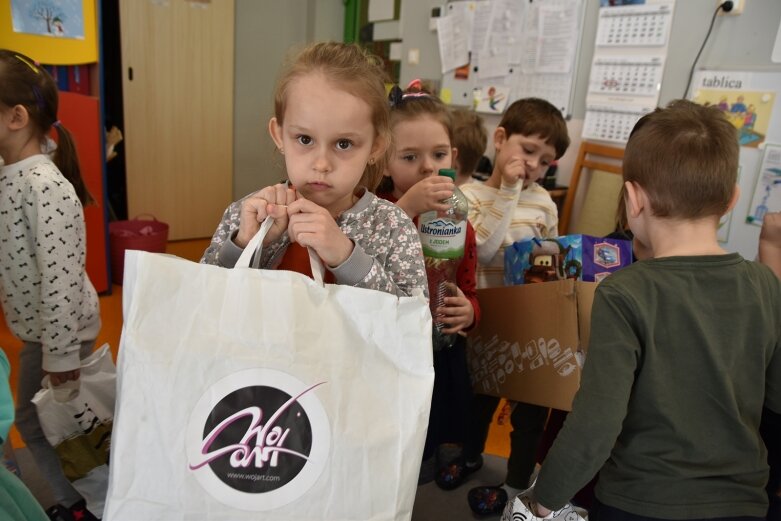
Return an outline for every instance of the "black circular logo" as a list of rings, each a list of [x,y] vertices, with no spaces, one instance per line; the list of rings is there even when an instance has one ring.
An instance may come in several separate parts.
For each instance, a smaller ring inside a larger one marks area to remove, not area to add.
[[[304,408],[289,394],[275,387],[263,386],[250,386],[238,389],[226,395],[216,404],[207,418],[203,430],[204,447],[210,456],[208,464],[216,477],[231,488],[248,493],[266,493],[284,486],[297,476],[307,463],[312,447],[312,426]]]

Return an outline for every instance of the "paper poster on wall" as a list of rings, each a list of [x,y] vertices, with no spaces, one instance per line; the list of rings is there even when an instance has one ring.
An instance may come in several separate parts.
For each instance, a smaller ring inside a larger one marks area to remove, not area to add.
[[[718,224],[717,237],[718,242],[724,243],[728,242],[731,228],[734,211],[732,210],[722,216]],[[739,165],[737,179],[739,184],[742,169],[742,165]]]
[[[98,62],[98,29],[96,0],[6,0],[0,2],[0,48],[13,49],[41,63],[52,65],[78,65]],[[43,9],[48,6],[49,11],[43,10],[39,12],[43,19],[36,19],[30,9],[37,7]],[[17,19],[17,13],[23,10],[24,18]],[[55,18],[62,22],[62,27],[57,30],[58,23]],[[19,32],[21,30],[31,30],[35,33]],[[51,32],[47,29],[46,18],[49,18],[49,28]],[[24,29],[24,25],[29,25],[33,28]],[[43,26],[34,26],[36,21]],[[62,32],[59,37],[54,34]],[[51,6],[56,8],[53,12]]]
[[[653,110],[657,105],[668,48],[675,4],[675,0],[652,0],[637,2],[616,0],[601,2],[597,29],[596,44],[589,81],[584,122],[583,138],[587,139],[625,143],[636,122],[645,114]]]
[[[775,102],[781,92],[781,72],[756,72],[740,71],[700,70],[695,73],[688,98],[702,104],[713,105],[724,111],[727,117],[739,131],[739,140],[742,147],[758,148],[765,142],[781,142],[781,109]]]
[[[699,89],[692,100],[703,105],[712,105],[722,110],[727,118],[739,131],[739,141],[741,146],[757,147],[765,141],[775,100],[775,92],[721,90]]]
[[[752,200],[746,222],[760,227],[765,216],[768,212],[776,212],[781,211],[781,145],[775,145],[767,144],[757,180]]]
[[[477,100],[476,111],[479,112],[493,114],[501,114],[507,106],[510,92],[510,88],[506,86],[496,85],[490,85],[481,89],[480,92],[475,94]]]
[[[84,14],[82,0],[39,0],[32,2],[28,0],[11,0],[12,19],[14,32],[44,36],[79,39],[84,39]]]
[[[454,1],[446,3],[446,17],[453,17],[453,25],[444,24],[447,30],[439,38],[441,47],[444,40],[451,39],[457,26],[470,33],[468,48],[470,52],[469,66],[456,65],[450,50],[440,50],[443,73],[443,87],[450,90],[453,105],[472,106],[473,90],[478,89],[486,93],[489,86],[509,86],[508,103],[523,97],[541,97],[550,101],[566,115],[570,113],[581,32],[584,14],[583,0],[546,0],[542,3],[516,0],[475,1]],[[487,113],[494,113],[488,106]]]

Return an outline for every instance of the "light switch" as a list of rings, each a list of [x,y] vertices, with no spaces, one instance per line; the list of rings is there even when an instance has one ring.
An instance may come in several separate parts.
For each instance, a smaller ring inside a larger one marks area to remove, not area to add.
[[[407,60],[409,65],[418,65],[420,62],[420,50],[418,49],[410,49],[408,52],[408,58]]]

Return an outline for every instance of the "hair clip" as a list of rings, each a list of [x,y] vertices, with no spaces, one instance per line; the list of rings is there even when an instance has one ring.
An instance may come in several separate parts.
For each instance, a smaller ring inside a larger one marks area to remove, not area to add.
[[[422,92],[423,90],[422,81],[419,79],[412,79],[407,86],[406,90],[409,92]]]
[[[397,85],[393,85],[390,91],[388,96],[390,107],[391,109],[396,108],[402,103],[404,98],[404,94],[401,88]]]
[[[412,79],[407,86],[406,92],[403,94],[404,99],[409,98],[415,98],[428,97],[431,95],[424,91],[422,81],[419,79]]]
[[[61,125],[61,121],[59,120],[57,120],[51,124],[53,125],[51,126],[59,128]]]
[[[14,54],[15,57],[27,65],[35,74],[39,74],[39,70],[37,66],[32,63],[27,59],[24,57],[17,54]]]

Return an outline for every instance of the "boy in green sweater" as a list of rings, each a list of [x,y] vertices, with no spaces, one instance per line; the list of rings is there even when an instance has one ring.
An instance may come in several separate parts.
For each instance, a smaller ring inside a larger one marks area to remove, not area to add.
[[[595,507],[588,517],[593,521],[612,521],[708,519],[731,520],[764,519],[768,501],[764,489],[768,476],[765,447],[758,432],[763,406],[781,413],[781,283],[767,267],[744,259],[739,254],[724,252],[717,240],[718,221],[737,201],[738,140],[735,129],[717,109],[679,100],[640,119],[627,142],[623,168],[627,219],[634,236],[653,256],[613,274],[598,286],[593,306],[590,344],[580,389],[573,404],[573,410],[543,464],[533,493],[538,516],[564,505],[599,470]]]

